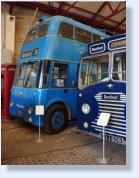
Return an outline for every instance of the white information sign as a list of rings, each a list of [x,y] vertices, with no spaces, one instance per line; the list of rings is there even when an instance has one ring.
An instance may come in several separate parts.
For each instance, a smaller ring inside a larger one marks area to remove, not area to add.
[[[108,124],[110,117],[110,113],[101,113],[97,122],[97,125],[104,127],[106,127]]]
[[[36,115],[44,115],[44,106],[42,105],[36,105]]]

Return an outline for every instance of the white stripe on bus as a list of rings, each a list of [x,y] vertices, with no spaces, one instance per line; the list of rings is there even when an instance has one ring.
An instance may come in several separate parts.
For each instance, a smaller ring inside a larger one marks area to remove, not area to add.
[[[109,107],[105,106],[107,107],[103,106],[99,106],[99,108],[109,109],[120,110],[124,110],[124,108],[119,108]]]
[[[103,110],[105,109],[101,109],[98,111],[109,113],[120,114],[124,114],[124,112],[111,111]]]
[[[116,130],[109,128],[105,128],[105,130],[113,131],[116,132],[125,134],[127,132],[123,131]],[[93,124],[90,126],[97,128],[102,129],[100,126],[94,125]]]
[[[119,103],[127,103],[124,101],[118,100],[120,101],[114,100],[106,100],[98,99],[98,101],[102,102],[102,101],[110,103],[110,102]]]
[[[110,132],[106,130],[105,132],[113,135],[121,136],[126,137],[126,135],[116,133]],[[95,130],[102,132],[102,130],[101,129],[97,129],[97,127]]]
[[[97,103],[100,105],[104,105],[113,106],[125,107],[125,105],[116,104],[110,103],[112,104],[108,103],[99,103],[101,102]]]
[[[121,127],[109,124],[108,123],[108,127],[116,128],[119,129],[126,130],[126,128]],[[96,122],[92,122],[90,123],[96,124]]]

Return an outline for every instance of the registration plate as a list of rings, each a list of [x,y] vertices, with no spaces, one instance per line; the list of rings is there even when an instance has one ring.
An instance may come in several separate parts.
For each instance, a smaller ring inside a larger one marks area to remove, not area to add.
[[[105,135],[105,139],[112,142],[120,144],[124,144],[124,139],[120,137],[113,136],[109,135]]]

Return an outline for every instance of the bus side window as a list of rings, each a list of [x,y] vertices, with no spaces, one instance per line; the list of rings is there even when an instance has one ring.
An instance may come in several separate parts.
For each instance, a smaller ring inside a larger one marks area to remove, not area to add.
[[[91,42],[91,33],[80,28],[75,28],[75,39],[79,42],[83,43],[88,44]]]
[[[62,37],[69,39],[72,39],[73,41],[73,26],[64,22],[63,21],[60,25],[59,30],[59,36]]]
[[[126,52],[119,52],[121,53],[116,53],[112,56],[114,56],[113,59],[113,73],[112,78],[113,76],[113,80],[117,80],[124,81],[126,80]]]
[[[46,88],[48,83],[49,78],[50,64],[51,64],[50,61],[44,61],[43,72],[43,88]]]
[[[97,41],[104,39],[100,36],[95,34],[93,34],[93,35],[93,40],[94,42]]]
[[[48,28],[48,24],[41,26],[38,30],[37,34],[36,34],[35,38],[38,38],[46,35],[47,33]]]
[[[68,78],[69,80],[68,70],[68,66],[69,68],[68,64],[59,63],[55,63],[53,67],[52,80],[52,84],[56,87],[65,87],[67,86]]]
[[[80,82],[80,83],[82,86],[80,87],[83,87],[87,85],[87,74],[86,76],[87,68],[87,63],[82,63],[81,68]]]

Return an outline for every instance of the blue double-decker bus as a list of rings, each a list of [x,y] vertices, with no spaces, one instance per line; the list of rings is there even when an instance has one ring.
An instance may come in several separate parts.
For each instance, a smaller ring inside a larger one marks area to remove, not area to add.
[[[117,143],[126,144],[126,34],[121,34],[104,39],[91,44],[88,46],[88,50],[82,55],[81,60],[79,74],[79,80],[78,103],[78,127],[79,129],[90,133],[98,137],[102,137],[102,127],[96,124],[101,113],[110,113],[110,119],[106,128],[105,129],[106,135],[106,139]]]
[[[41,17],[37,25],[30,29],[23,44],[16,69],[15,76],[11,92],[10,105],[10,114],[19,118],[24,118],[24,121],[31,123],[32,125],[39,126],[39,118],[41,117],[41,126],[43,126],[46,132],[50,134],[59,132],[65,128],[68,120],[77,118],[76,108],[77,104],[76,102],[77,96],[77,79],[78,67],[81,55],[82,52],[86,51],[87,45],[92,41],[96,41],[106,37],[107,35],[97,30],[71,19],[61,16],[56,16],[48,18],[46,17]],[[36,115],[36,107],[41,115],[44,110],[44,116]]]

